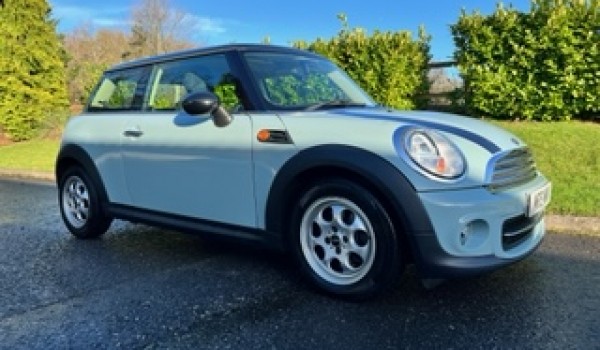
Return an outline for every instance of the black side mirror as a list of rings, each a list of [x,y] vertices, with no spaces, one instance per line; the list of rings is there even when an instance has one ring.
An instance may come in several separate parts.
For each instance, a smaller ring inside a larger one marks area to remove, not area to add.
[[[219,98],[214,94],[210,92],[197,92],[189,95],[185,98],[182,104],[183,110],[190,115],[194,116],[201,115],[210,114],[215,125],[219,127],[223,127],[229,125],[233,119],[232,117],[220,104]]]

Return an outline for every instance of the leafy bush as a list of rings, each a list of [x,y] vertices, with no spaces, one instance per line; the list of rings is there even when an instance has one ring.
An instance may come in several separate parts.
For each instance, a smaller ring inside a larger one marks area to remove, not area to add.
[[[407,31],[389,32],[374,31],[370,36],[361,28],[349,28],[345,15],[338,15],[343,27],[336,37],[327,40],[319,38],[313,42],[298,41],[294,43],[295,47],[306,49],[326,56],[347,72],[354,80],[378,102],[384,105],[401,109],[409,109],[425,106],[428,88],[427,67],[429,59],[429,43],[430,37],[420,27],[417,40],[413,39],[411,33]]]
[[[455,56],[466,85],[465,101],[468,109],[473,112],[501,119],[568,120],[575,115],[584,118],[600,111],[600,2],[596,0],[533,0],[530,13],[523,13],[511,8],[505,8],[500,4],[492,15],[484,16],[477,12],[470,14],[463,12],[452,29],[457,50]]]
[[[240,101],[236,93],[236,88],[234,82],[223,81],[225,82],[221,82],[215,87],[214,92],[219,98],[220,102],[223,107],[229,111],[232,111],[240,105]]]

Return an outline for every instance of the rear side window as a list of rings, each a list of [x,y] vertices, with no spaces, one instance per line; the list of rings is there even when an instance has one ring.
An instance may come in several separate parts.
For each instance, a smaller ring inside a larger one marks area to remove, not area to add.
[[[88,108],[89,111],[131,110],[141,110],[143,106],[145,92],[149,74],[149,68],[145,67],[140,67],[133,69],[106,73],[102,78],[91,99]]]

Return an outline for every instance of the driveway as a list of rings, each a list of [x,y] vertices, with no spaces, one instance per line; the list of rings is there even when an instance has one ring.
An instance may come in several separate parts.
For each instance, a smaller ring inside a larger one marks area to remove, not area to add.
[[[459,348],[600,349],[600,236],[550,233],[539,250],[526,260],[492,274],[469,280],[450,281],[431,291],[423,290],[412,268],[393,291],[374,300],[363,303],[348,303],[317,294],[298,278],[295,269],[284,256],[226,241],[219,241],[117,221],[101,240],[81,241],[71,237],[61,223],[58,212],[56,188],[48,184],[0,180],[0,349],[110,348],[279,349]]]

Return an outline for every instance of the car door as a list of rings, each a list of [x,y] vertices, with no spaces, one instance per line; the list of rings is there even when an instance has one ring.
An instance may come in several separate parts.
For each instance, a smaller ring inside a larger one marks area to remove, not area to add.
[[[121,131],[129,118],[140,113],[143,107],[143,101],[151,69],[149,65],[105,72],[95,90],[84,114],[72,120],[72,129],[77,131],[71,133],[79,136],[74,142],[82,146],[94,162],[101,177],[110,201],[116,203],[129,203],[130,199],[126,184],[124,180],[122,159],[120,153],[122,138]]]
[[[147,99],[150,112],[130,117],[123,131],[122,154],[126,182],[134,207],[170,214],[251,227],[256,226],[252,159],[251,118],[243,112],[235,113],[239,99],[235,97],[234,80],[226,54],[215,54],[156,65]],[[190,116],[180,108],[183,98],[191,92],[210,91],[219,95],[223,105],[233,112],[234,121],[226,127],[216,127],[209,116]]]

